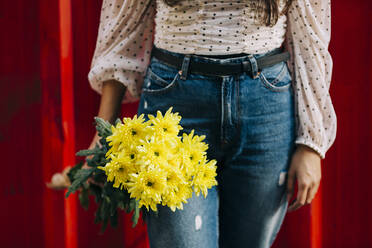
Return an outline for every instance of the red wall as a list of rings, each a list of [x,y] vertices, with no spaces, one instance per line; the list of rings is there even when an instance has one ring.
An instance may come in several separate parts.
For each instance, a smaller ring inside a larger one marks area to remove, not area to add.
[[[0,239],[1,247],[71,248],[76,247],[147,247],[145,227],[140,224],[134,230],[130,226],[129,216],[121,214],[118,229],[108,228],[103,235],[99,235],[99,226],[93,222],[96,207],[93,201],[88,211],[83,210],[74,198],[64,200],[64,192],[50,190],[44,186],[52,175],[74,160],[73,153],[88,146],[94,132],[93,118],[98,109],[99,97],[89,86],[87,76],[96,40],[101,1],[71,1],[71,6],[59,5],[59,1],[38,0],[32,1],[13,0],[0,2],[0,29],[2,33],[0,41],[0,148],[2,156],[3,180],[0,186],[2,196],[0,201],[2,225]],[[332,2],[332,38],[330,50],[334,60],[333,80],[330,91],[338,119],[337,139],[323,162],[322,181],[317,195],[312,204],[288,214],[274,246],[278,248],[291,247],[357,248],[372,247],[371,226],[372,189],[370,181],[371,169],[371,103],[372,53],[371,49],[372,5],[370,1],[360,0],[351,1],[340,0]],[[123,115],[132,116],[136,111],[137,104],[123,105]],[[59,16],[67,11],[72,15]]]

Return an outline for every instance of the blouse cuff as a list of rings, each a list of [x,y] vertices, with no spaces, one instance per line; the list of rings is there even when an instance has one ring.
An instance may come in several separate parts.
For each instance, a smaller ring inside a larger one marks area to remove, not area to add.
[[[104,67],[98,64],[88,72],[88,78],[91,88],[98,93],[102,95],[102,90],[103,82],[110,80],[115,80],[121,83],[126,87],[126,91],[125,96],[122,100],[122,103],[132,102],[138,100],[140,96],[140,87],[144,78],[143,72],[140,72],[113,67]]]
[[[319,156],[323,159],[325,158],[325,151],[322,149],[317,145],[311,141],[307,140],[306,139],[302,137],[298,137],[295,141],[295,144],[302,144],[307,146],[311,148],[316,152],[317,152]]]

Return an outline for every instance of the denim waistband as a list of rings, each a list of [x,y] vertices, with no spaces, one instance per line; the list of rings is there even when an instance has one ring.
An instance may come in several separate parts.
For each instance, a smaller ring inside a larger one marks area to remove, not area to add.
[[[197,54],[192,54],[192,60],[199,62],[210,63],[226,64],[227,63],[241,63],[241,62],[249,60],[249,55],[253,55],[256,59],[263,56],[268,55],[279,52],[279,51],[283,51],[283,47],[278,47],[263,53],[251,54],[242,54],[241,57],[239,53],[236,57],[228,58],[215,58]],[[180,57],[184,57],[185,54],[181,53],[174,52],[164,49],[157,47],[156,48],[160,50],[161,50],[166,53],[171,54],[174,56]]]

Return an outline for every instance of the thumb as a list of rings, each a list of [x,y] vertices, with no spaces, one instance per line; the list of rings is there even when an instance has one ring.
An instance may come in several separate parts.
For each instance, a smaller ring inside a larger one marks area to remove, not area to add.
[[[288,173],[287,188],[287,200],[288,202],[291,198],[294,192],[295,175],[295,173],[294,172],[290,172]]]

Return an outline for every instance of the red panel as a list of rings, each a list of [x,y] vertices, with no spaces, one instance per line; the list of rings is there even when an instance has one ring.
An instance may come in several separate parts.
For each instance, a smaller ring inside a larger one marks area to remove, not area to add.
[[[333,1],[332,16],[333,26],[330,51],[334,59],[334,70],[333,79],[330,91],[338,118],[338,129],[335,143],[329,152],[328,157],[323,165],[322,191],[322,224],[323,247],[372,247],[370,231],[371,209],[371,161],[371,103],[369,99],[371,95],[371,52],[371,1],[358,0],[354,1],[339,0]]]
[[[39,2],[16,0],[12,1],[0,1],[0,26],[3,33],[0,42],[0,106],[1,110],[0,127],[0,146],[2,158],[1,207],[1,218],[2,222],[0,240],[1,247],[44,247],[46,242],[51,247],[59,247],[59,243],[63,243],[63,237],[59,239],[58,234],[63,228],[59,228],[58,208],[63,211],[63,199],[59,193],[46,190],[44,182],[50,179],[51,174],[60,167],[60,158],[59,153],[52,153],[60,148],[61,139],[57,116],[59,112],[58,106],[59,90],[52,90],[52,84],[59,85],[58,78],[50,80],[54,72],[58,77],[58,54],[53,51],[53,44],[54,32],[44,33],[51,26],[46,23],[40,24],[39,20],[43,20],[45,12],[39,6]],[[44,108],[46,99],[51,103],[56,103],[52,109]],[[48,11],[53,11],[54,6],[52,2],[48,5]],[[49,79],[49,88],[44,88]],[[46,235],[44,230],[49,230],[50,234]],[[54,22],[53,18],[49,16],[49,21]]]
[[[52,2],[45,0],[41,0],[39,3],[40,14],[38,19],[40,27],[39,38],[40,36],[40,56],[33,59],[40,62],[40,72],[42,95],[42,126],[34,126],[35,131],[38,130],[42,131],[42,147],[34,147],[35,152],[42,154],[43,158],[42,162],[43,170],[37,172],[43,175],[42,183],[49,182],[52,175],[57,171],[62,171],[62,160],[63,138],[61,112],[60,72],[59,62],[60,36],[59,32],[58,5],[57,1]],[[61,248],[65,247],[64,224],[64,193],[61,191],[56,191],[48,189],[43,184],[43,214],[39,221],[44,224],[44,228],[38,231],[44,236],[43,245],[38,246],[33,243],[24,245],[30,245],[30,247],[50,247]],[[33,229],[32,224],[27,228]]]
[[[75,131],[74,112],[73,71],[73,59],[72,46],[73,46],[71,21],[71,5],[70,0],[59,0],[60,44],[60,58],[61,78],[60,82],[62,102],[62,125],[64,138],[63,143],[63,168],[74,165],[75,163]],[[77,205],[77,194],[72,194],[70,198],[65,199],[65,234],[66,248],[77,248],[77,215],[76,211]]]

